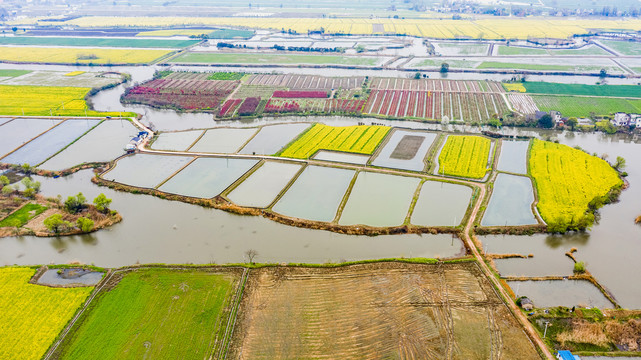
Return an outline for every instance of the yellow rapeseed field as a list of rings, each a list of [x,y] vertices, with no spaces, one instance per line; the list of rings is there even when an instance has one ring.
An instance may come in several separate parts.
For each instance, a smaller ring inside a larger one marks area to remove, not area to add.
[[[605,195],[614,187],[622,184],[616,172],[606,161],[565,145],[533,139],[529,163],[531,176],[535,179],[539,199],[537,207],[542,218],[549,224],[557,224],[576,225],[585,217],[588,205],[595,197],[601,197]]]
[[[77,63],[86,64],[140,64],[149,63],[172,52],[171,50],[124,49],[84,48],[52,48],[30,47],[2,47],[0,53],[0,61],[4,61],[22,63],[52,63],[73,64]]]
[[[458,136],[450,135],[442,149],[439,156],[439,173],[448,175],[480,179],[484,177],[488,169],[488,160],[491,147],[491,140],[478,136]]]
[[[331,33],[360,34],[368,35],[373,33],[373,24],[382,24],[386,32],[436,38],[462,38],[505,39],[535,37],[566,38],[575,34],[586,34],[591,29],[602,29],[641,30],[641,20],[601,20],[555,19],[535,17],[527,18],[483,18],[476,20],[463,19],[457,20],[418,18],[393,19],[389,18],[270,18],[216,17],[83,17],[63,22],[67,25],[86,27],[134,26],[141,27],[177,26],[229,26],[245,28],[274,29],[291,29],[301,33],[322,28]],[[29,19],[20,22],[28,23]],[[39,24],[46,25],[42,20]]]
[[[384,139],[390,128],[383,126],[368,126],[362,125],[358,126],[336,127],[320,124],[316,124],[282,152],[280,156],[285,157],[303,159],[310,158],[317,150],[330,150],[364,154],[372,154],[380,142]]]
[[[0,269],[0,332],[0,359],[7,360],[21,360],[40,359],[91,292],[94,287],[66,288],[54,288],[27,283],[36,271],[30,268],[22,268],[10,267]]]
[[[83,74],[86,72],[84,71],[71,71],[73,72],[66,73],[65,76],[69,76],[71,77]]]
[[[0,85],[0,115],[55,116],[119,116],[121,113],[113,112],[99,112],[88,109],[84,97],[92,89],[88,88],[15,85]],[[129,113],[122,113],[123,116],[129,116]]]
[[[521,83],[503,83],[504,88],[508,91],[512,91],[524,93],[526,92],[526,90],[525,86]]]

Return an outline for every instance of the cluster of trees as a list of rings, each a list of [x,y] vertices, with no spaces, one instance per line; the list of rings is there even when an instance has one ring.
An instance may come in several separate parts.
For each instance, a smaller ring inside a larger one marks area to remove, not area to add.
[[[332,48],[328,48],[302,47],[297,47],[291,46],[287,47],[275,44],[273,47],[276,50],[283,51],[287,50],[288,51],[313,52],[344,52],[344,48],[336,47]]]
[[[50,216],[44,220],[45,227],[50,231],[56,234],[70,230],[76,227],[83,232],[89,232],[94,229],[94,221],[87,217],[82,216],[76,219],[75,224],[64,219],[62,215],[58,213]],[[67,213],[76,215],[87,208],[87,199],[81,192],[76,195],[68,197],[62,206]],[[95,198],[94,197],[93,203],[98,211],[104,213],[109,212],[109,207],[112,201],[103,194],[102,193]]]
[[[32,199],[36,197],[34,196],[40,191],[41,183],[37,181],[33,181],[30,177],[24,177],[20,183],[26,188],[21,193],[24,197]],[[2,187],[1,191],[3,195],[8,196],[19,193],[21,188],[20,184],[10,185],[10,181],[8,177],[3,174],[0,178],[0,184]]]

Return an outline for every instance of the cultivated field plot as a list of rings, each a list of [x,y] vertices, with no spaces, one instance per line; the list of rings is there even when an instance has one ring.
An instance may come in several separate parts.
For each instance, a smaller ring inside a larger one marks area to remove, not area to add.
[[[127,156],[118,160],[115,167],[107,172],[101,175],[103,179],[117,182],[128,185],[146,188],[154,188],[170,176],[183,167],[193,159],[193,157],[181,156],[169,156],[142,154],[136,154],[131,156]]]
[[[328,91],[336,89],[360,89],[365,81],[365,77],[330,77],[307,75],[290,74],[286,75],[257,74],[252,76],[244,83],[248,85],[267,85],[277,87],[284,87],[293,90],[307,90],[311,89]]]
[[[365,126],[365,125],[341,127],[334,127],[322,124],[316,124],[302,135],[277,156],[301,159],[306,159],[313,155],[317,150],[331,150],[362,154],[372,154],[378,145],[385,137],[391,128],[383,126]]]
[[[259,160],[245,159],[207,158],[198,158],[192,163],[159,187],[159,191],[186,196],[201,198],[211,198],[221,193],[239,178],[257,164]]]
[[[35,273],[35,269],[6,267],[0,270],[0,309],[0,323],[4,324],[0,328],[0,358],[10,360],[31,360],[41,359],[56,337],[89,295],[93,289],[92,287],[62,288],[54,288],[27,283]]]
[[[194,131],[166,132],[160,133],[157,137],[155,141],[151,144],[151,148],[156,150],[185,151],[205,132],[201,130],[196,130]]]
[[[36,138],[2,159],[3,162],[13,164],[29,164],[33,166],[40,164],[56,153],[64,148],[100,123],[100,120],[94,119],[69,119],[59,125]],[[126,144],[126,138],[122,141]]]
[[[528,150],[530,142],[528,141],[514,141],[502,140],[501,143],[500,153],[497,168],[497,170],[502,171],[519,174],[527,174],[527,162]]]
[[[513,94],[511,93],[507,95],[509,101],[514,109],[519,112],[523,114],[535,114],[539,109],[536,103],[531,96],[524,94]]]
[[[595,85],[573,84],[554,83],[544,82],[525,82],[519,84],[526,92],[536,94],[572,95],[596,96],[605,97],[641,98],[641,92],[639,92],[639,86],[635,85]],[[513,84],[503,84],[507,87]]]
[[[236,205],[260,208],[267,208],[300,170],[302,166],[301,164],[274,162],[272,161],[267,161],[258,169],[226,196]]]
[[[472,189],[466,186],[434,181],[425,181],[421,187],[420,193],[412,213],[410,222],[415,225],[424,226],[457,226],[461,223],[464,216],[470,203],[472,193]]]
[[[490,152],[492,141],[486,138],[475,136],[468,136],[450,135],[441,150],[438,160],[438,174],[480,179],[484,177],[488,169],[488,159]]]
[[[285,64],[340,65],[351,65],[374,66],[382,64],[390,58],[380,57],[350,56],[324,55],[306,55],[284,54],[248,53],[231,53],[209,52],[187,52],[179,56],[170,59],[168,63],[178,64],[183,63],[188,64],[197,63],[212,64],[210,63],[223,64]]]
[[[528,57],[501,57],[485,58],[475,69],[507,69],[522,70],[545,71],[555,71],[597,73],[604,69],[611,74],[622,74],[626,72],[610,59],[606,57],[585,57],[575,56],[569,57],[532,56]]]
[[[374,78],[371,84],[372,91],[362,112],[398,118],[442,119],[446,117],[450,120],[457,120],[471,122],[486,122],[495,114],[501,115],[509,111],[505,100],[501,94],[505,91],[499,83],[482,81],[454,81],[425,79],[421,80],[414,80],[398,78]]]
[[[398,358],[431,359],[533,359],[539,358],[533,346],[503,303],[497,297],[474,263],[434,265],[417,265],[394,263],[380,263],[331,269],[315,268],[262,268],[251,272],[241,306],[231,345],[230,359],[306,359],[326,357],[336,359],[391,359]]]
[[[482,56],[488,54],[489,48],[489,44],[477,43],[453,42],[431,42],[437,53],[446,56],[473,55]]]
[[[547,112],[553,110],[561,112],[563,116],[570,117],[586,117],[593,113],[600,115],[609,115],[617,112],[636,113],[641,113],[641,99],[604,98],[594,97],[564,96],[532,95],[533,100],[539,109]]]
[[[123,154],[124,147],[133,136],[137,134],[138,130],[129,120],[106,120],[65,149],[41,165],[40,168],[57,171],[66,169],[83,163],[102,162],[107,162],[112,160]]]
[[[226,327],[232,301],[239,283],[240,271],[230,270],[197,270],[142,269],[116,274],[105,290],[101,291],[65,338],[55,355],[55,359],[135,359],[148,358],[199,359],[208,358],[213,355]]]
[[[356,171],[336,168],[316,166],[307,166],[301,174],[278,202],[273,207],[273,211],[287,216],[315,221],[330,222],[334,219],[339,206],[354,176]]]
[[[641,45],[637,42],[624,41],[606,40],[598,40],[603,44],[613,50],[623,55],[630,56],[636,56],[641,55]]]
[[[207,130],[203,136],[189,149],[190,152],[207,153],[235,153],[241,149],[256,132],[257,128],[219,128]]]
[[[0,37],[0,45],[19,45],[42,46],[64,46],[87,47],[116,47],[139,48],[182,48],[196,44],[200,40],[174,40],[152,39],[94,38],[96,37],[45,37],[23,36],[15,36],[11,37]]]
[[[334,113],[360,113],[365,105],[365,100],[344,99],[292,98],[284,99],[271,97],[267,102],[263,111],[266,113],[288,113],[311,112]]]
[[[418,178],[399,176],[368,172],[360,172],[352,189],[339,220],[340,225],[366,225],[380,227],[396,226],[403,225],[407,216],[413,197],[420,182]]]
[[[276,153],[281,150],[284,146],[288,144],[301,133],[309,128],[312,125],[305,123],[297,123],[295,124],[282,124],[265,126],[261,127],[254,137],[238,152],[241,154],[252,154],[271,155]]]
[[[437,134],[420,131],[411,131],[395,129],[380,152],[372,162],[372,165],[377,166],[400,169],[415,171],[423,171],[425,167],[425,157]]]
[[[10,152],[53,127],[59,124],[62,120],[44,119],[15,119],[0,125],[0,157],[1,157]]]
[[[597,46],[593,45],[588,45],[581,48],[573,49],[547,49],[531,47],[524,47],[512,46],[498,45],[496,51],[499,56],[508,56],[515,55],[513,56],[530,55],[553,56],[611,56],[611,54]]]
[[[211,110],[217,109],[223,100],[229,96],[239,84],[239,81],[221,80],[197,80],[165,79],[155,79],[127,90],[122,99],[126,103],[138,103],[156,107],[167,107],[188,110],[200,109]]]
[[[91,87],[101,87],[110,84],[116,83],[120,81],[121,77],[120,73],[88,72],[84,72],[72,76],[66,75],[70,73],[63,71],[32,71],[22,75],[4,80],[0,80],[0,83],[4,85],[23,85],[46,86],[71,87],[80,87],[84,88]]]
[[[530,172],[535,181],[539,199],[537,206],[541,216],[548,225],[555,223],[577,224],[585,217],[588,205],[595,197],[605,196],[611,188],[623,184],[616,172],[606,161],[565,145],[542,141],[534,139],[532,146],[529,163]]]
[[[526,296],[532,300],[536,307],[544,308],[562,306],[570,308],[576,306],[581,306],[596,307],[600,309],[614,308],[613,304],[591,283],[585,280],[553,280],[549,281],[507,281],[508,284],[514,291],[518,286],[519,296]]]
[[[509,226],[536,225],[538,222],[532,212],[531,206],[534,201],[534,195],[531,180],[527,177],[504,174],[499,173],[494,184],[492,194],[485,213],[481,222],[481,226]]]
[[[172,52],[171,50],[120,49],[88,48],[75,48],[21,47],[3,47],[0,53],[0,61],[4,61],[22,63],[45,63],[68,64],[147,64]]]

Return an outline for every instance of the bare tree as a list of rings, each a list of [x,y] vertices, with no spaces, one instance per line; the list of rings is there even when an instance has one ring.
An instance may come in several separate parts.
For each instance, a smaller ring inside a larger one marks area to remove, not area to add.
[[[258,254],[258,252],[254,249],[250,249],[246,251],[245,254],[251,264],[254,264],[254,259]]]

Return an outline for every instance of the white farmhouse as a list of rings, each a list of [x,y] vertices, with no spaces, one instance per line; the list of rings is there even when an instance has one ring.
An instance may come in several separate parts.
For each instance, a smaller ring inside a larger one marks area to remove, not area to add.
[[[630,124],[630,120],[631,118],[629,114],[620,112],[614,115],[614,117],[612,121],[613,125],[618,126],[629,126]]]

